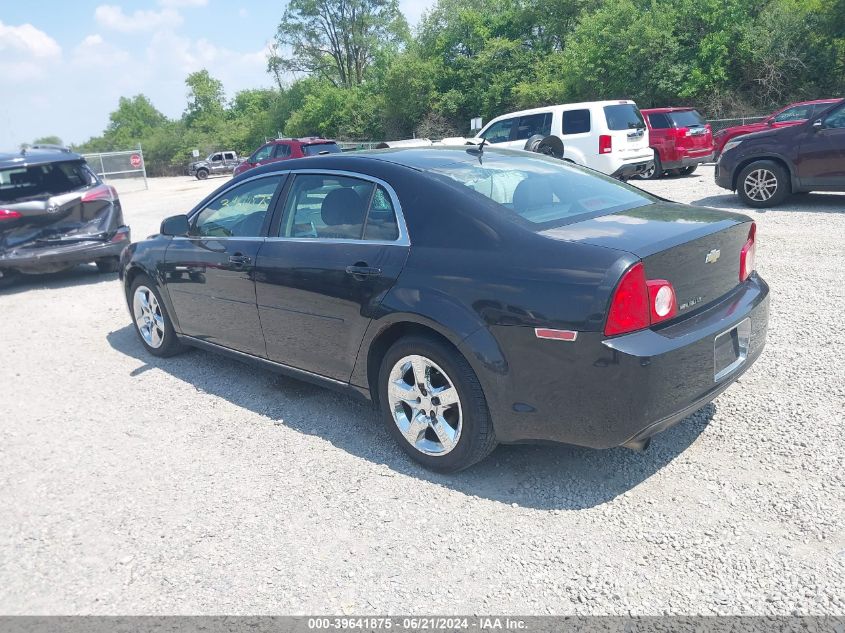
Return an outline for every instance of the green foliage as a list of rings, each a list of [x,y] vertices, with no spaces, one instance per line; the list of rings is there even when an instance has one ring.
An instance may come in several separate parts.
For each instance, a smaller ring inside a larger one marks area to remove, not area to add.
[[[438,0],[411,37],[396,0],[291,0],[281,19],[267,67],[279,88],[243,90],[227,101],[223,85],[204,70],[187,76],[187,104],[181,119],[169,120],[142,95],[121,99],[103,135],[89,140],[80,149],[91,152],[144,146],[148,164],[187,163],[194,148],[204,153],[225,148],[248,154],[268,137],[318,135],[346,140],[400,139],[413,135],[437,138],[468,133],[469,119],[480,115],[486,120],[505,112],[553,103],[633,97],[641,107],[692,104],[710,117],[771,111],[776,106],[803,98],[841,96],[845,90],[845,0]],[[288,84],[291,71],[305,74]]]
[[[63,145],[62,139],[55,135],[49,135],[42,137],[38,138],[33,141],[33,145]]]

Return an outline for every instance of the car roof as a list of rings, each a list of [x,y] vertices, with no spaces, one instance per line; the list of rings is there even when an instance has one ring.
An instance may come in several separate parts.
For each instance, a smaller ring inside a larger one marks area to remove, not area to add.
[[[498,116],[492,119],[484,126],[485,128],[495,121],[519,116],[544,113],[552,111],[576,109],[587,109],[591,107],[601,107],[626,104],[636,105],[634,101],[623,99],[618,99],[614,100],[581,102],[558,104],[506,113]]]
[[[829,99],[820,99],[816,100],[802,101],[791,103],[781,109],[784,109],[800,105],[826,104],[834,104],[842,100],[839,98],[833,98]]]
[[[7,168],[40,165],[58,162],[75,161],[85,160],[81,155],[67,150],[59,149],[29,149],[15,153],[0,153],[0,168],[7,169]]]
[[[289,142],[299,143],[303,145],[324,144],[336,144],[335,139],[328,139],[321,137],[302,137],[300,138],[286,138],[274,139],[270,144],[291,143]]]

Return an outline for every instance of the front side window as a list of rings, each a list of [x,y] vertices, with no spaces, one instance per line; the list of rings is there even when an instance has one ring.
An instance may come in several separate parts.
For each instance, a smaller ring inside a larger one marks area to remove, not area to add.
[[[829,128],[838,129],[845,128],[845,106],[843,106],[834,111],[827,116],[824,121],[824,127]]]
[[[253,154],[251,158],[251,162],[260,162],[268,159],[271,157],[273,150],[273,145],[267,145],[260,148]]]
[[[287,198],[280,233],[280,237],[324,239],[369,240],[394,241],[399,236],[395,210],[390,197],[384,188],[371,182],[351,177],[322,174],[304,174],[296,176]]]
[[[482,134],[482,138],[486,139],[487,142],[492,144],[510,141],[511,130],[516,119],[506,119],[493,124]]]
[[[802,105],[789,108],[775,116],[773,120],[776,122],[785,122],[807,120],[811,115],[812,109],[812,105]]]
[[[212,156],[212,162],[218,162],[222,160],[222,158],[221,154],[215,154],[213,155]]]
[[[581,109],[562,112],[562,133],[565,135],[571,134],[586,133],[590,132],[591,126],[590,111],[587,109]]]
[[[520,117],[515,135],[514,140],[525,140],[537,134],[544,136],[548,136],[551,132],[551,113],[542,113],[538,114],[528,115]]]
[[[610,178],[563,163],[556,159],[539,156],[526,157],[485,155],[482,164],[459,163],[431,169],[431,173],[447,177],[500,205],[502,213],[524,222],[537,231],[568,223],[583,214],[602,215],[651,204],[655,201],[647,194]]]
[[[227,191],[215,199],[198,214],[191,234],[202,237],[259,237],[267,213],[282,176],[271,176],[246,182]]]

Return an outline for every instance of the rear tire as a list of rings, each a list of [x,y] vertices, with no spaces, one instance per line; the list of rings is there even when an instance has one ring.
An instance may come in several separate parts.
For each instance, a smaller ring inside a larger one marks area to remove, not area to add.
[[[157,287],[153,281],[145,275],[141,274],[134,279],[127,297],[135,331],[147,351],[155,356],[164,357],[172,356],[185,350],[185,346],[178,341],[177,337],[170,318]]]
[[[744,204],[754,208],[763,208],[775,206],[783,202],[791,194],[791,187],[788,174],[781,164],[769,160],[761,160],[750,163],[741,170],[736,180],[737,193]]]
[[[116,257],[108,257],[99,259],[95,261],[97,268],[100,273],[114,273],[119,270],[120,258],[115,256]]]
[[[681,175],[686,176],[690,175],[696,171],[698,166],[699,165],[691,165],[693,166],[688,166],[681,169],[680,171]]]
[[[486,400],[479,381],[466,359],[450,346],[439,340],[423,336],[412,336],[398,340],[383,357],[379,373],[378,394],[383,420],[391,436],[410,457],[428,469],[442,473],[450,473],[465,469],[482,460],[495,448],[497,442]]]
[[[21,273],[16,270],[10,269],[0,269],[0,289],[8,287],[12,285],[21,277]]]
[[[201,169],[196,172],[196,178],[200,180],[204,180],[208,178],[209,174],[208,170],[205,169]]]

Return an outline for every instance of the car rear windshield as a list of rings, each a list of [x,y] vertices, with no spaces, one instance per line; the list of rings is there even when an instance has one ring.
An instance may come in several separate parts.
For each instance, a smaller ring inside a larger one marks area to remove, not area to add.
[[[645,128],[645,122],[638,108],[633,104],[618,104],[603,107],[607,121],[608,129],[613,130],[621,130],[641,128]]]
[[[90,170],[83,161],[64,161],[40,165],[12,167],[0,169],[0,202],[11,202],[66,193],[94,184],[95,178]]]
[[[676,127],[700,127],[705,125],[705,122],[701,115],[695,110],[685,110],[667,113],[674,123]]]
[[[484,153],[478,163],[460,162],[429,169],[431,173],[444,176],[499,204],[504,212],[513,218],[527,221],[531,229],[539,231],[569,223],[583,216],[599,216],[650,204],[656,200],[646,193],[603,175],[549,157],[499,153]]]
[[[307,145],[303,147],[304,154],[307,156],[312,156],[321,154],[336,153],[340,153],[342,150],[336,143],[321,143],[319,144]]]
[[[607,119],[607,128],[610,130],[632,130],[638,128],[645,127],[645,122],[639,108],[632,103],[621,103],[617,105],[604,106],[604,115]]]

